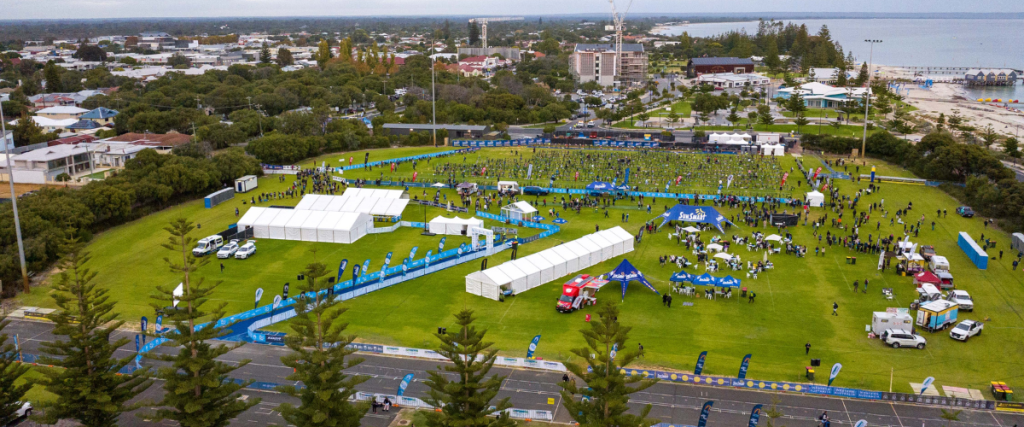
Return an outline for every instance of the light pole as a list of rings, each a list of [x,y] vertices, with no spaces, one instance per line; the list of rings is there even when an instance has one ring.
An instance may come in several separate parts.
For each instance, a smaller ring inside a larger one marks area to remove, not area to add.
[[[14,185],[13,180],[13,169],[7,143],[5,121],[3,116],[2,103],[0,103],[0,139],[2,139],[3,150],[5,157],[11,194],[11,198],[16,236],[19,252],[19,258],[23,282],[23,293],[30,293],[30,283],[27,274],[26,262],[21,230]],[[29,117],[22,117],[22,120],[27,120]]]
[[[871,90],[870,86],[871,84],[871,64],[873,57],[873,45],[876,43],[882,43],[882,40],[874,39],[869,39],[864,41],[870,44],[868,68],[867,89],[864,94],[865,106],[864,128],[862,140],[861,159],[865,158],[866,144],[866,137],[869,114]]]

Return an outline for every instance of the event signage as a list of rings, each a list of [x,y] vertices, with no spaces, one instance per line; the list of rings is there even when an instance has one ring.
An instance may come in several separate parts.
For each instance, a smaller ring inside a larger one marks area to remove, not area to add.
[[[613,362],[617,354],[618,347],[618,343],[614,343],[612,348],[610,354],[609,353],[610,362]]]
[[[919,394],[923,395],[925,391],[929,388],[934,381],[934,377],[927,377],[922,384],[922,388]]]
[[[713,401],[708,401],[703,404],[698,423],[698,427],[705,427],[707,423],[707,420],[713,405]]]
[[[432,252],[432,250],[428,250],[428,251],[426,254],[424,259],[425,267],[428,267],[430,263]]]
[[[163,315],[161,314],[157,315],[155,323],[155,332],[160,334],[163,330],[162,322],[163,320]]]
[[[694,372],[694,375],[701,375],[705,364],[706,357],[708,352],[703,350],[698,357]]]
[[[353,267],[353,274],[352,278],[353,282],[358,283],[358,278],[361,271],[361,265],[357,264]]]
[[[366,259],[362,265],[362,267],[361,271],[364,272],[369,272],[370,260],[371,259]]]
[[[277,310],[280,306],[282,298],[281,295],[276,295],[273,302],[272,309],[273,310]]]
[[[532,359],[535,351],[536,350],[538,345],[541,338],[541,335],[536,335],[532,340],[528,348],[527,355],[527,359]]]
[[[828,384],[830,387],[832,383],[841,371],[842,367],[841,363],[835,363],[832,368],[830,374]]]
[[[136,352],[138,353],[140,350],[140,336],[141,335],[137,334],[135,336],[135,342]]]
[[[405,391],[408,386],[413,380],[414,374],[411,373],[404,376],[397,390],[396,395],[399,396],[403,396]]]
[[[347,267],[348,261],[347,259],[342,259],[339,265],[337,279],[338,283],[342,282],[343,275]]]
[[[739,370],[738,377],[740,379],[745,379],[748,369],[750,360],[753,355],[749,354],[744,356]]]
[[[695,206],[678,204],[660,216],[663,220],[662,224],[658,226],[660,227],[672,220],[688,222],[705,223],[713,225],[722,232],[724,232],[721,226],[723,222],[733,224],[713,208],[705,206]]]
[[[140,328],[142,333],[146,332],[148,328],[148,318],[144,316],[142,316],[140,322]]]
[[[285,283],[283,287],[282,298],[287,300],[290,287],[290,283]]]
[[[442,238],[439,243],[438,249],[439,253],[442,252],[446,241],[446,237],[442,237]]]
[[[258,307],[258,303],[259,303],[264,293],[264,291],[262,288],[258,288],[255,292],[255,302],[254,309]]]
[[[868,423],[866,420],[861,419],[855,423],[854,427],[867,427]]]
[[[763,405],[758,404],[753,407],[749,421],[748,427],[757,427],[762,410]]]

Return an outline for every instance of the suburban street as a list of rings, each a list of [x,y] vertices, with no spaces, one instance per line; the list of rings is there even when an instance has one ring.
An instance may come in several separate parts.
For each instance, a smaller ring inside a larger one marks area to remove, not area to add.
[[[780,425],[791,427],[817,426],[816,418],[826,410],[835,425],[851,425],[861,419],[867,420],[869,426],[928,427],[951,426],[979,426],[1009,427],[1024,424],[1024,415],[991,411],[964,410],[960,416],[961,423],[942,420],[940,407],[824,397],[777,392],[778,408],[785,414]],[[647,404],[652,405],[651,416],[665,423],[688,425],[697,423],[701,403],[712,399],[715,403],[708,426],[745,426],[752,407],[757,404],[771,405],[772,393],[736,389],[665,383],[660,383],[633,396],[630,403],[635,409]],[[521,369],[495,368],[492,372],[506,377],[499,398],[509,397],[514,408],[554,411],[554,422],[567,424],[573,421],[561,404],[560,389],[561,373]],[[427,371],[436,370],[439,362],[359,353],[365,361],[347,372],[371,377],[358,388],[363,392],[394,394],[403,376],[410,373],[416,375],[406,392],[407,396],[423,398],[428,388],[421,382],[427,377]],[[291,350],[278,346],[249,344],[228,352],[220,360],[233,364],[248,359],[250,363],[232,374],[233,378],[277,384],[291,383],[286,378],[292,371],[279,362]],[[241,392],[243,399],[261,399],[260,403],[238,417],[237,425],[285,425],[276,408],[280,404],[297,400],[278,392],[247,388]],[[40,342],[54,340],[51,323],[44,322],[13,320],[4,333],[19,336],[22,353],[39,354]],[[387,426],[398,412],[394,409],[389,413],[368,414],[362,424],[368,426]],[[126,426],[150,426],[155,423],[127,413],[120,423]],[[126,337],[133,341],[119,350],[125,353],[134,353],[134,332],[118,331],[114,338]],[[162,393],[161,383],[157,382],[142,398],[156,401]],[[175,349],[160,346],[156,351],[171,354]],[[158,425],[174,426],[172,422],[162,422]],[[146,360],[145,364],[153,366],[155,362]]]

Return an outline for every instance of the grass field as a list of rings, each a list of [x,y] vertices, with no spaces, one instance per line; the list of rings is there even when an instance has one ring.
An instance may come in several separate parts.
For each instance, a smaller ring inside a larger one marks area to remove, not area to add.
[[[957,246],[956,235],[961,231],[995,238],[999,245],[991,254],[1008,247],[1008,234],[982,227],[982,218],[935,218],[935,209],[955,210],[957,202],[936,188],[886,183],[878,193],[861,197],[862,206],[883,201],[890,214],[876,231],[877,209],[860,235],[901,235],[902,227],[888,225],[895,211],[914,202],[910,218],[927,217],[920,236],[910,241],[933,245],[939,254],[948,257],[959,288],[970,291],[977,309],[960,317],[986,321],[985,334],[966,343],[951,340],[945,332],[923,333],[929,342],[926,350],[892,349],[866,337],[872,311],[908,306],[916,295],[910,278],[876,270],[877,255],[858,254],[834,245],[824,256],[814,257],[815,238],[809,225],[791,228],[796,243],[813,247],[807,259],[778,254],[771,258],[777,267],[755,279],[746,279],[742,272],[729,272],[759,296],[753,305],[742,299],[709,301],[676,295],[672,309],[659,305],[659,297],[636,283],[630,286],[622,303],[620,321],[633,327],[630,346],[642,342],[648,354],[641,365],[689,371],[701,350],[709,352],[705,373],[734,376],[744,354],[753,354],[748,378],[801,382],[810,357],[821,359],[824,367],[840,361],[845,369],[833,385],[910,393],[909,383],[934,375],[936,384],[985,389],[990,380],[1006,381],[1011,387],[1023,385],[1024,373],[1016,356],[1024,352],[1024,320],[1021,303],[1024,298],[1024,275],[1010,270],[1012,254],[991,262],[987,270],[977,270]],[[365,342],[432,348],[436,342],[430,333],[440,326],[452,326],[454,312],[471,307],[502,354],[522,356],[533,335],[543,335],[536,354],[546,359],[570,359],[569,349],[584,345],[578,331],[585,326],[584,313],[560,314],[553,309],[564,277],[500,303],[465,293],[464,276],[480,268],[476,263],[469,263],[347,301],[349,330]],[[153,313],[147,302],[154,285],[174,286],[178,280],[161,261],[167,251],[158,246],[167,239],[161,227],[181,214],[203,225],[196,238],[222,230],[236,220],[234,209],[246,210],[239,197],[212,209],[203,209],[199,200],[169,209],[100,234],[89,245],[98,282],[111,288],[123,317],[131,321]],[[369,235],[351,246],[261,239],[257,255],[249,260],[226,260],[223,274],[216,260],[199,272],[208,280],[223,281],[214,295],[232,314],[252,307],[253,291],[260,286],[273,296],[313,258],[311,250],[332,269],[345,257],[353,264],[371,258],[371,272],[390,250],[399,256],[417,244],[422,255],[441,237],[422,237],[416,230],[402,229],[392,234]],[[636,234],[643,221],[655,217],[670,200],[655,200],[651,215],[623,202],[610,210],[610,219],[591,209],[560,214],[569,221],[556,236],[522,246],[521,257],[617,224]],[[658,256],[670,254],[694,257],[661,232],[645,236],[634,252],[624,256],[642,271],[660,292],[668,292],[674,267],[659,267]],[[42,289],[21,298],[21,305],[54,306]],[[791,175],[786,191],[801,198],[808,189],[798,175]],[[423,148],[371,152],[371,160],[404,156]],[[579,273],[601,274],[610,271],[624,257],[618,257]],[[601,301],[619,301],[620,293],[617,283],[598,294]],[[837,182],[842,194],[851,195],[869,183]],[[285,187],[273,176],[260,179],[260,192]],[[424,208],[410,204],[405,219],[422,221]],[[853,280],[871,280],[869,293],[853,293]],[[347,172],[346,178],[377,178],[379,170]],[[762,254],[741,248],[732,252],[746,260],[759,260]],[[744,226],[726,229],[726,235],[748,236],[754,230]],[[510,156],[511,149],[484,149],[481,156]],[[509,259],[508,251],[494,256],[488,263],[492,267]],[[884,300],[881,288],[894,288],[895,301]],[[793,157],[781,159],[784,170],[796,165]],[[299,198],[270,202],[276,205],[296,204]],[[397,172],[411,175],[411,164],[402,164]],[[818,159],[804,158],[807,168],[818,167]],[[740,209],[719,209],[725,216],[740,214]],[[839,304],[839,316],[830,316],[833,301]],[[813,345],[810,356],[801,354],[807,341]],[[425,209],[428,219],[442,212],[438,209]],[[856,265],[845,264],[850,254],[859,257]],[[826,211],[814,208],[810,218],[820,217]],[[630,213],[630,223],[621,223],[621,213]],[[271,329],[289,331],[287,324],[277,324]],[[447,248],[462,242],[448,238]],[[544,214],[551,205],[537,208]],[[518,149],[528,159],[530,151]],[[342,158],[334,153],[324,159]],[[840,232],[824,226],[821,231]],[[422,197],[422,189],[411,192]],[[462,161],[450,158],[433,161]]]

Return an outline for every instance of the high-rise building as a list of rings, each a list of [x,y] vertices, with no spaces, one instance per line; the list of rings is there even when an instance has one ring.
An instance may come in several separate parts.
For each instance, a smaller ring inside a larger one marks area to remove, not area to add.
[[[618,77],[615,72],[616,52],[614,44],[577,44],[569,60],[570,71],[582,82],[595,81],[604,86],[611,86],[617,81],[624,85],[647,81],[648,57],[642,44],[625,44],[621,46],[622,56]]]

